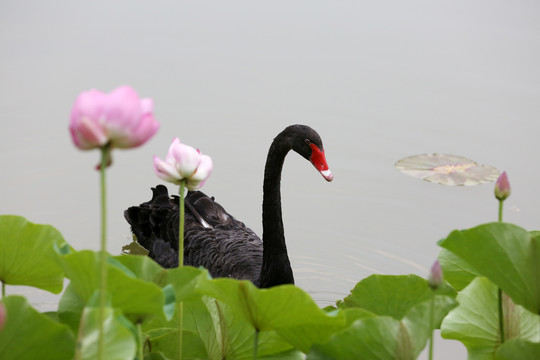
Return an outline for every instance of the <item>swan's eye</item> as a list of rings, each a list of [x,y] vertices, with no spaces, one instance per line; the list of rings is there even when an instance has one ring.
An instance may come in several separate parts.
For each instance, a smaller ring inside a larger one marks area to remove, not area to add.
[[[310,143],[312,142],[308,139],[305,139],[305,143],[308,145],[312,144]]]

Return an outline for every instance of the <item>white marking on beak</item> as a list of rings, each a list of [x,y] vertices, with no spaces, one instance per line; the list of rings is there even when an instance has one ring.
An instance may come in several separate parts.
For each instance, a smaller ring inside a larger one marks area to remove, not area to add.
[[[320,171],[321,175],[329,182],[331,182],[333,179],[333,175],[331,171],[329,170],[322,170],[324,171]]]

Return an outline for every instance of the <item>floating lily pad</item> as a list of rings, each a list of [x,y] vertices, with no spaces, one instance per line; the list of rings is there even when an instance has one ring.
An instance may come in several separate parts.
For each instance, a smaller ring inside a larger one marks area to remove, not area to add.
[[[410,156],[396,162],[395,167],[404,173],[411,176],[438,184],[453,186],[467,186],[492,182],[498,179],[500,171],[494,167],[486,165],[482,165],[464,157],[455,155],[441,154],[434,153]]]

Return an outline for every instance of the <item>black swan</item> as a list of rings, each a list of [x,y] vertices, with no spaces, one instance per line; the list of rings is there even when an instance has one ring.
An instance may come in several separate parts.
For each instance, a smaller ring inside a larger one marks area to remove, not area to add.
[[[250,280],[256,285],[262,288],[283,284],[294,284],[294,279],[286,248],[282,218],[280,186],[283,163],[288,152],[292,149],[311,162],[327,181],[332,181],[333,177],[326,162],[322,142],[316,131],[306,125],[292,125],[277,135],[270,147],[267,158],[264,175],[263,194],[263,240],[243,224],[225,211],[223,207],[200,191],[189,191],[185,200],[185,229],[184,264],[205,267],[213,277],[227,277]],[[178,263],[178,196],[169,197],[166,186],[158,185],[153,191],[152,199],[148,202],[128,208],[124,214],[139,244],[149,250],[149,256],[164,267],[175,267]]]

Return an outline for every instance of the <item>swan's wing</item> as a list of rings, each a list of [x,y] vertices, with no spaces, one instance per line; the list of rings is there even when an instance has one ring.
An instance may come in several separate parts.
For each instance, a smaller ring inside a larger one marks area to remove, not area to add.
[[[132,231],[140,245],[150,251],[149,257],[152,257],[153,248],[156,241],[160,239],[168,243],[172,243],[173,238],[168,230],[174,220],[174,217],[178,218],[178,207],[171,201],[166,186],[159,185],[152,189],[152,198],[150,201],[143,203],[138,206],[133,206],[124,211],[124,217],[131,226]]]
[[[262,260],[262,241],[250,230],[244,226],[237,228],[215,228],[202,230],[191,227],[186,228],[184,249],[185,255],[185,264],[195,266],[202,266],[209,270],[212,277],[229,277],[239,279],[247,279],[257,283],[259,277]]]
[[[217,203],[213,197],[209,197],[201,191],[190,191],[187,195],[185,201],[189,213],[191,213],[200,224],[205,227],[211,227],[234,228],[238,226],[234,218],[229,214],[226,211],[219,203]]]
[[[178,266],[178,253],[171,246],[171,244],[161,239],[156,239],[153,243],[152,249],[151,249],[150,253],[152,253],[152,258],[158,263],[162,266],[166,268],[173,268]]]
[[[222,206],[200,191],[189,192],[185,200],[186,208],[185,220],[184,261],[186,265],[201,266],[207,268],[213,277],[231,277],[241,279],[249,279],[256,283],[258,279],[262,262],[262,242],[256,234],[242,223],[226,212]],[[172,267],[177,266],[179,205],[177,196],[170,197],[166,187],[161,184],[152,189],[153,195],[150,201],[131,207],[123,213],[139,243],[149,251],[149,256],[165,267]]]

